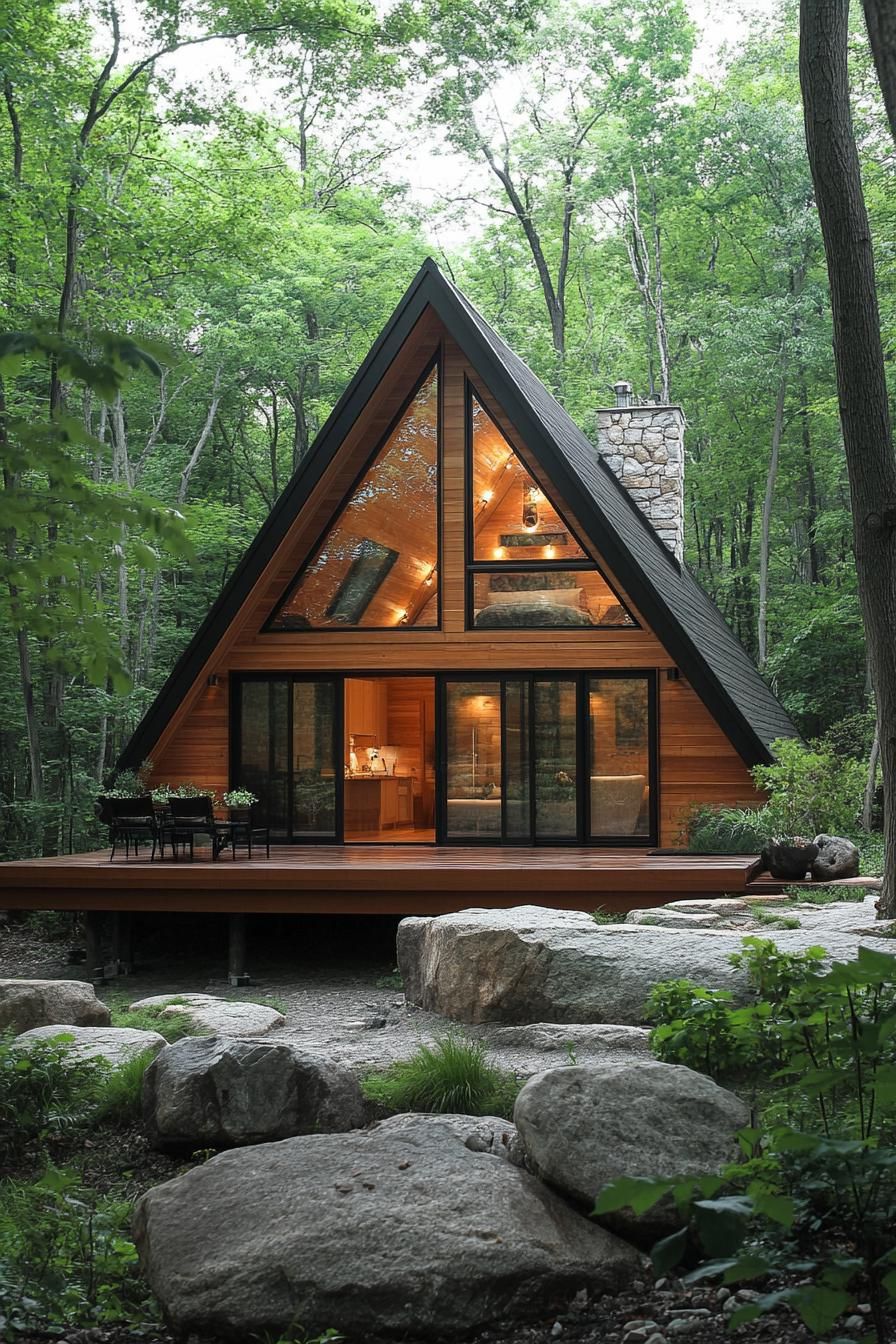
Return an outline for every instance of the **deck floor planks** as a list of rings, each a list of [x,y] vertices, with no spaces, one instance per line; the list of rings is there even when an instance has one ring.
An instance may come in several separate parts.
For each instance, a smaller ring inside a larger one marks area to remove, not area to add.
[[[108,851],[0,863],[0,907],[152,911],[196,911],[280,913],[442,913],[478,905],[501,908],[521,903],[590,910],[600,905],[613,910],[660,904],[674,896],[745,892],[757,863],[751,856],[654,855],[640,851],[549,848],[401,847],[386,845],[325,846],[273,847],[270,858],[171,860],[108,858]]]

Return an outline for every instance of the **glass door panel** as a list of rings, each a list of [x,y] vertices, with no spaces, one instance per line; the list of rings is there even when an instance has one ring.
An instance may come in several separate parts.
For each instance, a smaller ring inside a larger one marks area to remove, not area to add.
[[[471,682],[448,681],[446,689],[446,835],[448,839],[489,839],[500,842],[502,832],[501,683],[496,680]]]
[[[293,684],[292,740],[293,744],[292,818],[293,835],[298,838],[334,839],[336,834],[336,799],[337,777],[335,754],[335,687],[331,681],[314,682],[297,680]]]
[[[311,839],[334,841],[337,834],[337,775],[335,748],[335,682],[331,679],[312,681],[287,675],[241,679],[234,684],[237,731],[231,768],[231,787],[247,788],[258,797],[252,818],[271,827],[272,838],[281,841]]]
[[[575,839],[578,833],[577,770],[577,682],[572,679],[534,679],[532,697],[535,806],[535,839]]]
[[[523,679],[505,682],[504,701],[504,794],[505,838],[509,841],[528,843],[531,835],[529,683]]]
[[[231,779],[231,786],[248,789],[257,796],[256,814],[260,822],[270,826],[273,838],[282,839],[288,836],[289,758],[289,711],[288,678],[244,681],[240,689],[239,735],[239,758]]]
[[[589,681],[590,757],[590,808],[589,829],[591,837],[649,837],[651,828],[649,797],[651,723],[649,682],[643,677],[592,677]]]

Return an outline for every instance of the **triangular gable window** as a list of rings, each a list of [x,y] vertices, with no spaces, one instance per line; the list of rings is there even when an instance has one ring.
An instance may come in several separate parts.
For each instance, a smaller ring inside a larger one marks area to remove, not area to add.
[[[266,626],[266,630],[437,628],[439,623],[438,596],[438,528],[439,469],[437,368],[433,367],[425,376],[395,426],[354,489],[309,562],[305,564]]]
[[[559,508],[538,484],[472,389],[468,389],[469,441],[471,445],[469,477],[471,484],[468,506],[471,522],[470,591],[471,627],[476,628],[634,627],[638,624],[565,521]]]

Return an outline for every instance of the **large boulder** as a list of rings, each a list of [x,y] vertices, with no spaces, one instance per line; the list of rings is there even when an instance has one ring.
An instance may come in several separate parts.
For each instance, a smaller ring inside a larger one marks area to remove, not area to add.
[[[42,1026],[108,1026],[111,1020],[109,1009],[97,998],[92,984],[80,981],[0,979],[0,1030],[11,1030],[15,1035]]]
[[[604,1186],[618,1177],[657,1177],[716,1173],[737,1156],[736,1133],[749,1124],[750,1110],[739,1098],[692,1069],[652,1061],[582,1066],[547,1071],[528,1080],[517,1100],[513,1116],[531,1170],[588,1210]],[[666,1205],[638,1218],[629,1210],[613,1215],[608,1225],[628,1236],[647,1241],[676,1222],[674,1207]]]
[[[143,1122],[150,1142],[162,1149],[241,1146],[316,1132],[339,1132],[359,1127],[365,1123],[365,1105],[358,1081],[349,1068],[306,1054],[292,1044],[217,1037],[184,1038],[164,1050],[148,1068],[143,1081]]]
[[[860,858],[858,848],[847,838],[821,834],[815,837],[815,842],[818,852],[811,865],[811,875],[814,881],[827,881],[858,877]]]
[[[737,1002],[747,998],[746,974],[729,963],[731,953],[742,950],[742,934],[737,930],[663,928],[636,924],[597,925],[586,913],[523,906],[502,910],[473,909],[435,917],[416,917],[403,920],[398,928],[398,960],[409,1002],[462,1022],[642,1024],[644,1004],[654,983],[684,976],[708,987],[730,990]],[[782,950],[795,951],[821,943],[834,958],[854,959],[861,939],[838,928],[822,936],[818,930],[774,930],[770,935]]]
[[[156,1032],[127,1028],[99,1027],[45,1026],[32,1029],[19,1035],[15,1042],[16,1049],[26,1049],[33,1044],[59,1040],[64,1050],[62,1062],[80,1063],[95,1060],[102,1060],[114,1067],[118,1067],[141,1055],[151,1052],[154,1057],[168,1045],[165,1038]]]
[[[243,1344],[248,1338],[278,1336],[298,1323],[311,1336],[332,1327],[354,1340],[460,1338],[491,1323],[540,1318],[567,1303],[581,1289],[597,1293],[619,1289],[638,1272],[640,1258],[633,1248],[581,1216],[528,1173],[490,1154],[472,1151],[450,1126],[426,1119],[398,1131],[387,1126],[341,1135],[312,1135],[223,1154],[144,1194],[135,1211],[135,1237],[144,1271],[175,1333],[209,1335]]]
[[[269,1006],[241,1000],[231,1000],[199,993],[189,993],[180,995],[157,995],[138,1000],[130,1005],[131,1010],[156,1009],[163,1015],[184,1015],[197,1031],[209,1034],[219,1033],[232,1037],[259,1037],[285,1024],[285,1018],[279,1011]]]

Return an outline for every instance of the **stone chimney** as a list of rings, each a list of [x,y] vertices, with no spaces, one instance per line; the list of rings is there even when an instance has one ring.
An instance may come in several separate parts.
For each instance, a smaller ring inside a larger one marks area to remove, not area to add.
[[[681,408],[674,405],[634,404],[631,386],[627,381],[614,384],[616,406],[597,410],[597,443],[599,452],[677,560],[683,561],[684,525],[684,417]]]

